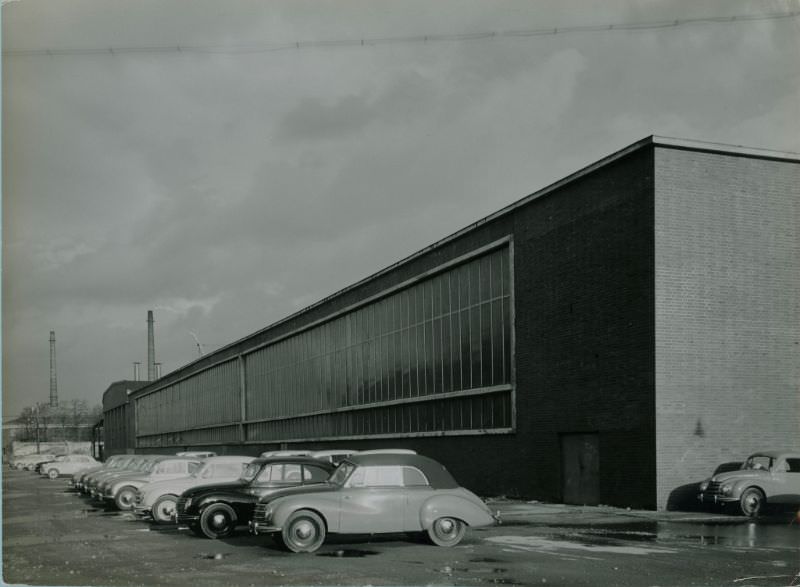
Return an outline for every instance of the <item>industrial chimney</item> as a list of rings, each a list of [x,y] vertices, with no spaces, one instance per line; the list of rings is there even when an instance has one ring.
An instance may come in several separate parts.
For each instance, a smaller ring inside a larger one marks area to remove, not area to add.
[[[50,330],[50,407],[54,408],[58,406],[57,388],[56,367],[55,332]]]
[[[148,322],[148,354],[147,359],[148,381],[154,381],[156,378],[155,357],[154,342],[154,322],[152,309],[148,313],[147,324]]]

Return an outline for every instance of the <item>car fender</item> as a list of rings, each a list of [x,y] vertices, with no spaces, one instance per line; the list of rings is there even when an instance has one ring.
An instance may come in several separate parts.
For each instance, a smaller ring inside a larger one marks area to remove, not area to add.
[[[754,479],[742,479],[735,483],[730,496],[738,500],[744,491],[750,488],[757,488],[765,497],[767,500],[769,497],[769,493],[766,489],[766,484],[762,483],[762,480]]]
[[[283,527],[290,515],[299,510],[311,510],[320,516],[326,525],[326,531],[336,533],[339,529],[338,500],[338,495],[329,493],[304,495],[280,497],[268,503],[273,512],[271,519],[274,526]]]
[[[115,482],[110,488],[109,493],[116,496],[121,489],[125,487],[132,487],[135,489],[137,489],[145,483],[143,481],[134,479],[125,479]]]
[[[222,503],[229,505],[235,510],[238,517],[239,513],[239,508],[243,507],[254,506],[258,500],[258,496],[248,495],[241,493],[221,493],[209,493],[193,499],[191,509],[199,512],[211,504]]]
[[[454,517],[464,522],[469,526],[484,526],[494,524],[494,519],[486,506],[480,507],[472,501],[458,495],[450,494],[446,495],[435,495],[425,501],[420,509],[420,522],[422,529],[427,530],[438,517]]]

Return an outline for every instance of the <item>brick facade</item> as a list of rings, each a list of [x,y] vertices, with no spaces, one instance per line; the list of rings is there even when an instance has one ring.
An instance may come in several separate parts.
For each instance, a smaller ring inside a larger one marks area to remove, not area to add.
[[[655,215],[656,253],[656,404],[658,504],[685,507],[684,497],[693,497],[693,484],[707,477],[718,463],[742,460],[754,450],[781,449],[800,446],[800,300],[800,166],[795,162],[666,148],[656,149]]]

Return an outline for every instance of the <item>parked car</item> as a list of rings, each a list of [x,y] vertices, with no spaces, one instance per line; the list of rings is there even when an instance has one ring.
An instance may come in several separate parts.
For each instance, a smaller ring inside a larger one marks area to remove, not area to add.
[[[138,455],[121,454],[110,457],[103,466],[94,471],[88,471],[82,474],[77,484],[78,489],[83,493],[91,495],[93,490],[96,488],[96,484],[105,477],[111,474],[126,470],[135,463]]]
[[[261,453],[259,458],[281,457],[304,456],[310,456],[313,452],[309,450],[296,449],[298,450],[276,450],[268,451]]]
[[[73,488],[80,491],[82,490],[83,480],[89,475],[97,472],[101,470],[107,470],[114,467],[115,463],[127,456],[125,455],[113,455],[103,462],[98,462],[95,466],[77,471],[72,476],[69,483]]]
[[[134,513],[140,518],[151,519],[157,523],[165,524],[174,522],[173,516],[178,498],[183,492],[191,488],[212,483],[232,482],[240,478],[246,465],[253,461],[255,457],[241,456],[214,456],[206,459],[201,468],[189,476],[166,480],[155,481],[142,486],[138,491],[134,503]]]
[[[357,451],[345,449],[328,449],[330,450],[314,451],[309,454],[314,458],[324,460],[336,465],[349,456],[356,453]]]
[[[100,464],[94,458],[88,455],[80,454],[70,454],[59,458],[52,462],[42,463],[40,472],[51,479],[55,479],[61,475],[71,475],[80,470],[86,469]]]
[[[345,534],[369,534],[411,532],[426,532],[430,541],[439,546],[454,546],[460,542],[467,526],[487,526],[499,521],[479,497],[459,485],[442,465],[432,459],[420,455],[403,453],[384,453],[380,454],[356,454],[343,461],[325,484],[288,489],[266,496],[259,501],[250,529],[253,534],[269,534],[292,552],[314,552],[323,544],[328,533]]]
[[[117,478],[134,474],[142,474],[154,459],[163,457],[163,455],[158,456],[154,455],[132,455],[132,459],[120,463],[120,467],[113,470],[102,472],[96,475],[92,475],[88,487],[91,497],[97,500],[103,501],[103,496],[108,484],[113,482]]]
[[[187,525],[195,534],[213,539],[228,536],[240,525],[247,525],[251,519],[256,504],[259,498],[288,487],[299,486],[306,488],[324,482],[334,469],[333,464],[306,456],[286,456],[256,459],[249,464],[236,482],[204,485],[186,491],[180,496],[176,509],[176,519],[179,524]]]
[[[185,451],[176,453],[176,456],[192,457],[203,458],[208,458],[212,457],[217,456],[215,452],[209,451]]]
[[[24,455],[16,458],[14,462],[14,467],[19,470],[23,469],[26,470],[30,470],[39,463],[54,460],[58,455],[51,453],[37,453],[39,454]]]
[[[99,492],[103,500],[113,503],[119,509],[124,511],[132,509],[138,489],[146,484],[159,481],[185,477],[197,471],[202,467],[203,461],[197,458],[170,456],[161,456],[153,458],[137,471],[113,477],[101,484]]]
[[[67,455],[59,455],[54,457],[53,457],[43,461],[41,460],[34,465],[31,470],[37,473],[42,473],[42,467],[51,463],[58,462],[66,458]]]
[[[715,475],[701,483],[698,498],[701,502],[721,505],[738,504],[741,513],[750,517],[757,517],[767,505],[793,505],[800,504],[800,452],[784,451],[769,451],[756,453],[747,458],[740,469]]]

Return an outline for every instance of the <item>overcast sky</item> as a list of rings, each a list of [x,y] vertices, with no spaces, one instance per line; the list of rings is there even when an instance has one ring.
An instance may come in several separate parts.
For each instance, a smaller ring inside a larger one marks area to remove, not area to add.
[[[133,361],[146,362],[146,312],[155,310],[156,359],[167,373],[198,357],[193,331],[208,351],[245,336],[400,259],[595,160],[651,134],[800,152],[800,17],[721,24],[697,23],[667,28],[440,41],[308,47],[309,41],[373,39],[645,22],[800,10],[798,0],[748,1],[408,1],[17,0],[3,3],[3,412],[6,417],[49,397],[49,330],[56,331],[59,399],[98,403],[110,382],[133,377]],[[180,47],[188,49],[127,52],[123,48]],[[287,51],[265,51],[281,43],[301,45]]]

